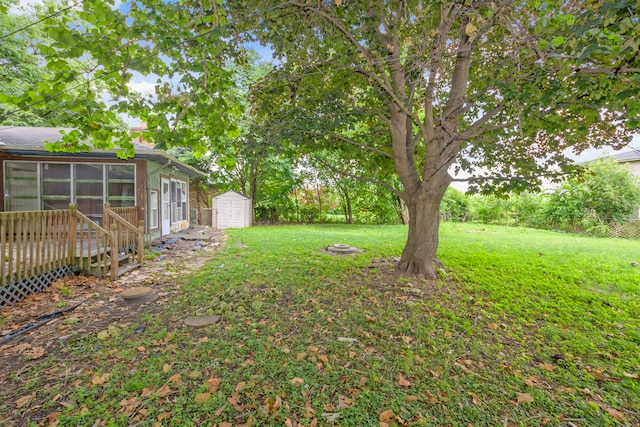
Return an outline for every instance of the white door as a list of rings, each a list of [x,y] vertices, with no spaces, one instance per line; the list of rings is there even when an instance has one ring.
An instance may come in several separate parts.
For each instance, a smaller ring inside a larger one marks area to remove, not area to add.
[[[161,234],[162,236],[170,234],[170,226],[171,222],[170,217],[170,208],[171,204],[170,195],[170,183],[169,179],[165,178],[161,178]]]
[[[235,228],[240,228],[244,227],[244,200],[232,200],[230,208],[230,220],[231,224],[230,227]]]
[[[232,226],[231,215],[231,201],[227,199],[219,199],[217,206],[217,228],[228,228]]]

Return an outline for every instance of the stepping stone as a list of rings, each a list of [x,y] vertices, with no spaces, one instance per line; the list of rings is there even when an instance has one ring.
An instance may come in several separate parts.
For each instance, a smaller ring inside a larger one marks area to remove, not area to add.
[[[188,326],[196,328],[207,326],[218,323],[221,319],[220,316],[213,315],[211,316],[207,316],[189,317],[184,320],[184,323]]]
[[[153,289],[149,287],[133,287],[135,288],[130,288],[122,292],[121,296],[126,303],[133,304],[140,304],[151,301],[156,300],[157,296]]]

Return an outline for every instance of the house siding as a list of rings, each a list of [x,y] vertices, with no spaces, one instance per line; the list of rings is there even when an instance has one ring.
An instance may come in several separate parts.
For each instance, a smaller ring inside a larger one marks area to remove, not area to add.
[[[160,183],[162,177],[186,182],[188,195],[189,183],[189,176],[181,172],[173,170],[171,165],[157,163],[152,161],[148,161],[146,167],[146,181],[148,184],[146,191],[150,194],[151,191],[159,191],[158,204],[156,212],[160,215],[162,211],[161,206],[161,192]],[[172,218],[169,232],[175,232],[189,228],[188,214],[186,220],[174,222]],[[150,239],[160,238],[162,234],[161,225],[161,218],[158,218],[158,228],[150,229],[147,225],[147,232]],[[150,207],[145,202],[145,212],[150,211]],[[146,223],[150,222],[148,217],[144,216]],[[187,206],[187,213],[189,210],[189,206]],[[186,202],[189,203],[187,197]]]

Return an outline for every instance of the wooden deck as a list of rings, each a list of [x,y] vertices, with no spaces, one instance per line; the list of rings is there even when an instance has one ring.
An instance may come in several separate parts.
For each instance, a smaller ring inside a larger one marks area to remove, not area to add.
[[[103,228],[78,211],[73,203],[68,210],[19,212],[0,212],[0,306],[15,302],[16,294],[23,298],[24,290],[15,291],[15,285],[28,287],[32,284],[37,288],[34,292],[40,292],[42,277],[54,276],[73,271],[81,271],[101,277],[117,278],[125,260],[140,266],[144,258],[144,224],[133,225],[127,220],[134,220],[137,211],[133,208],[123,208],[111,209],[106,204],[103,215],[108,229]],[[112,248],[117,248],[112,257]],[[128,218],[123,218],[120,213]]]

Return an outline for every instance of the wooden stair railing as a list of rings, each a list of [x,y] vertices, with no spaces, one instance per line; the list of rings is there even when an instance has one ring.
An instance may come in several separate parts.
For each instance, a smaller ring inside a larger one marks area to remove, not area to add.
[[[119,274],[119,259],[128,258],[132,266],[136,267],[142,265],[144,260],[144,220],[138,221],[137,227],[124,218],[107,204],[105,204],[103,212],[103,223],[104,227],[109,229],[111,240],[111,247],[112,261],[110,273],[112,280],[115,280]]]
[[[76,265],[79,269],[103,278],[107,276],[113,262],[113,258],[110,254],[112,250],[109,246],[111,242],[111,237],[109,232],[76,209],[78,204],[72,203],[70,207],[71,216],[76,220],[69,223],[69,260],[70,264]]]

